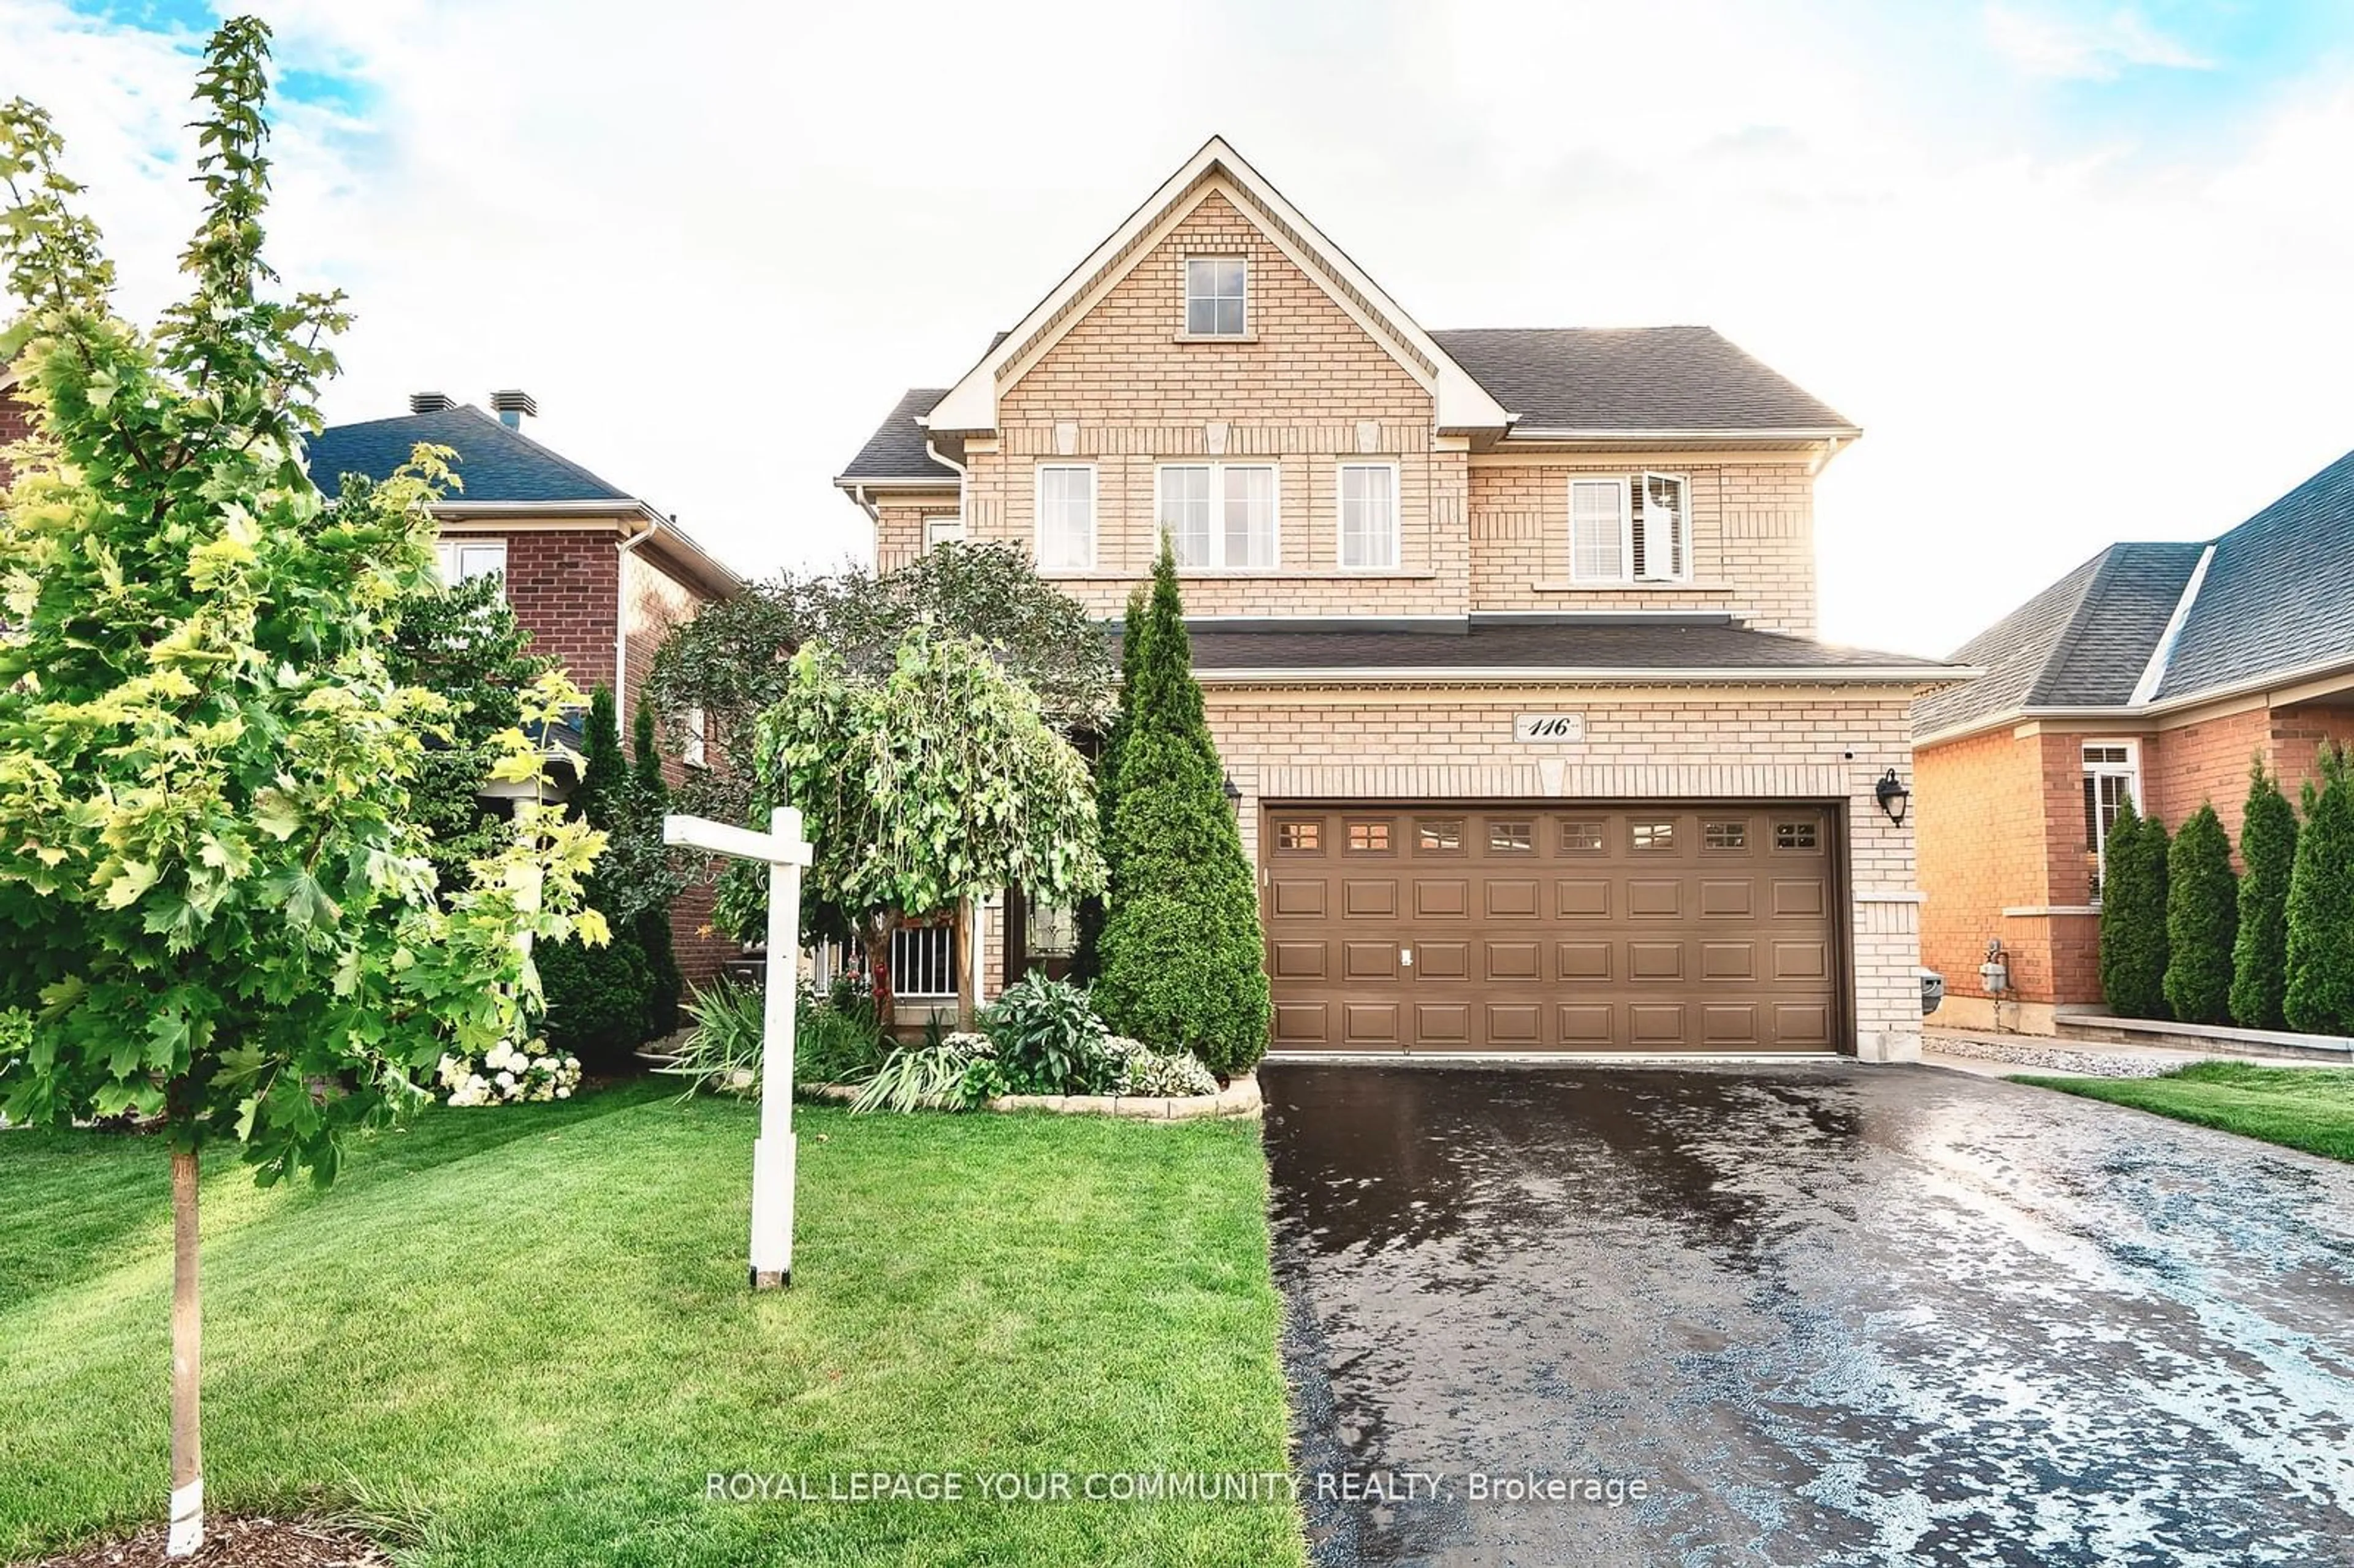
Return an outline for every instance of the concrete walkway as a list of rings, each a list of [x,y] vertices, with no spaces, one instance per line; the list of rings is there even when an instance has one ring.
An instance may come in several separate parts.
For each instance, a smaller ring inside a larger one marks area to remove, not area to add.
[[[2253,1054],[2239,1055],[2168,1047],[2034,1035],[1946,1029],[1930,1026],[1924,1030],[1923,1065],[1985,1076],[2001,1077],[2023,1072],[2108,1077],[2149,1077],[2197,1062],[2238,1061],[2264,1066],[2324,1066],[2340,1064]]]

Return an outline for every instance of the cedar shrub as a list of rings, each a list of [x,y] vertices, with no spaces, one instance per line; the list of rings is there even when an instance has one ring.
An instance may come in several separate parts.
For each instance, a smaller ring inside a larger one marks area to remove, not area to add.
[[[2219,1024],[2228,1022],[2237,921],[2237,880],[2231,866],[2229,839],[2211,801],[2190,815],[2175,839],[2168,856],[2167,916],[2168,959],[2162,991],[2174,1017],[2187,1022]]]
[[[1119,703],[1104,725],[1099,748],[1095,759],[1100,840],[1108,852],[1118,799],[1117,759],[1128,726],[1130,695],[1137,688],[1147,599],[1140,586],[1130,590],[1123,620]],[[1076,907],[1077,943],[1073,963],[1073,978],[1085,984],[1100,974],[1100,946],[1110,887],[1108,881],[1105,892],[1084,898]]]
[[[2130,799],[2122,803],[2107,839],[2100,924],[2100,975],[2104,996],[2111,1011],[2119,1017],[2161,1019],[2168,1015],[2164,982],[2167,967],[2168,837],[2160,821],[2141,817]]]
[[[1246,1070],[1264,1052],[1270,1012],[1256,881],[1223,787],[1224,776],[1193,674],[1173,558],[1164,542],[1143,616],[1132,625],[1131,683],[1125,690],[1123,733],[1110,766],[1116,797],[1107,850],[1112,881],[1094,994],[1095,1003],[1113,1029],[1161,1050],[1190,1050],[1221,1075]]]
[[[2240,844],[2243,871],[2238,886],[2237,926],[2229,1009],[2233,1022],[2246,1028],[2285,1029],[2289,889],[2298,835],[2296,812],[2258,760],[2253,771]]]
[[[545,946],[535,952],[546,1005],[546,1033],[550,1044],[609,1072],[624,1065],[629,1053],[650,1036],[656,980],[635,919],[614,922],[608,944],[589,948],[575,938]],[[620,739],[613,693],[600,684],[593,693],[584,728],[580,778],[567,804],[572,814],[609,833],[621,827],[635,784]],[[613,906],[609,876],[591,876],[588,895],[590,905],[601,910]]]
[[[631,924],[646,956],[652,980],[648,1023],[649,1034],[657,1039],[679,1028],[681,999],[685,986],[676,958],[668,903],[666,899],[640,912]],[[657,743],[652,705],[642,695],[631,730],[636,798],[633,804],[642,822],[657,828],[667,811],[670,795]]]
[[[2341,747],[2327,747],[2319,758],[2320,788],[2306,785],[2306,821],[2296,842],[2287,905],[2286,982],[2284,1012],[2290,1028],[2306,1033],[2354,1033],[2354,778],[2349,778],[2349,755]]]

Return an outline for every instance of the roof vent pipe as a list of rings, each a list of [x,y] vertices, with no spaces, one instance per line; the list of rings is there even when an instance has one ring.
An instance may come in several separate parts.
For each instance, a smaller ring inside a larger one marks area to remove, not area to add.
[[[525,417],[536,417],[538,411],[535,398],[520,389],[505,389],[493,393],[490,399],[493,409],[496,412],[501,423],[510,429],[521,430]]]
[[[452,400],[445,394],[436,391],[416,392],[409,397],[408,404],[412,414],[426,414],[448,410],[453,407]]]

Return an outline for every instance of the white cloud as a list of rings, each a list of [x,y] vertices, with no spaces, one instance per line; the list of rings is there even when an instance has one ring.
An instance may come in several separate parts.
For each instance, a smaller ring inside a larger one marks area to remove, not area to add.
[[[291,284],[346,286],[361,315],[329,413],[348,419],[399,411],[408,392],[525,386],[540,398],[546,440],[660,505],[741,567],[822,563],[864,546],[864,521],[827,482],[906,387],[949,381],[1210,132],[1222,132],[1429,326],[1710,322],[1868,428],[1821,480],[1818,521],[1827,635],[1868,644],[1942,652],[2113,537],[2210,535],[2354,444],[2340,366],[2354,362],[2354,212],[2325,199],[2354,147],[2354,79],[2323,67],[2209,134],[2142,146],[2123,125],[2062,138],[2014,65],[1989,53],[1978,16],[1847,4],[1258,7],[1211,0],[1138,19],[1097,5],[723,8],[684,0],[670,5],[269,2],[286,64],[354,71],[374,92],[365,125],[307,109],[284,122],[273,236]],[[154,148],[183,157],[186,62],[147,36],[69,24],[54,0],[0,0],[0,95],[25,90],[56,110],[142,310],[163,301],[191,199]]]
[[[2071,18],[2046,9],[2033,13],[2012,5],[1994,4],[1986,7],[1985,17],[1988,39],[1999,52],[2026,71],[2052,78],[2109,80],[2131,67],[2210,70],[2215,63],[2166,35],[2131,8],[2118,9],[2105,16]]]

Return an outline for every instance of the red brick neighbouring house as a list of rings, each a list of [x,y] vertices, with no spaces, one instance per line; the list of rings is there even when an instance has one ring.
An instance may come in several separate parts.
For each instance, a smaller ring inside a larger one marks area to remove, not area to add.
[[[347,471],[380,479],[404,462],[420,441],[454,449],[462,488],[436,508],[444,575],[452,580],[504,572],[505,597],[538,651],[556,656],[584,690],[605,684],[618,693],[621,734],[628,736],[647,673],[667,630],[708,603],[740,593],[744,583],[659,511],[535,440],[523,428],[536,408],[522,392],[501,392],[492,397],[494,415],[429,392],[413,397],[409,415],[328,428],[311,444],[309,466],[323,486]],[[713,888],[705,883],[689,888],[673,907],[673,921],[680,966],[691,982],[708,979],[737,948],[730,941],[702,934],[709,920]],[[689,740],[684,756],[665,758],[665,772],[674,785],[703,762],[698,741]]]
[[[27,436],[29,425],[29,409],[17,393],[16,373],[5,366],[0,366],[0,488],[9,483],[12,471],[5,458],[6,448]]]
[[[2294,798],[2325,741],[2354,739],[2354,454],[2348,455],[2213,542],[2114,544],[1963,647],[1954,659],[1986,672],[1976,681],[1924,697],[1914,708],[1924,962],[1946,974],[1948,1001],[1940,1022],[2051,1032],[2056,1010],[2098,1005],[2098,883],[2102,841],[2124,797],[2172,828],[2211,801],[2236,844],[2251,766],[2260,758]],[[2000,941],[2010,990],[1998,999],[1980,980],[1989,942]]]

